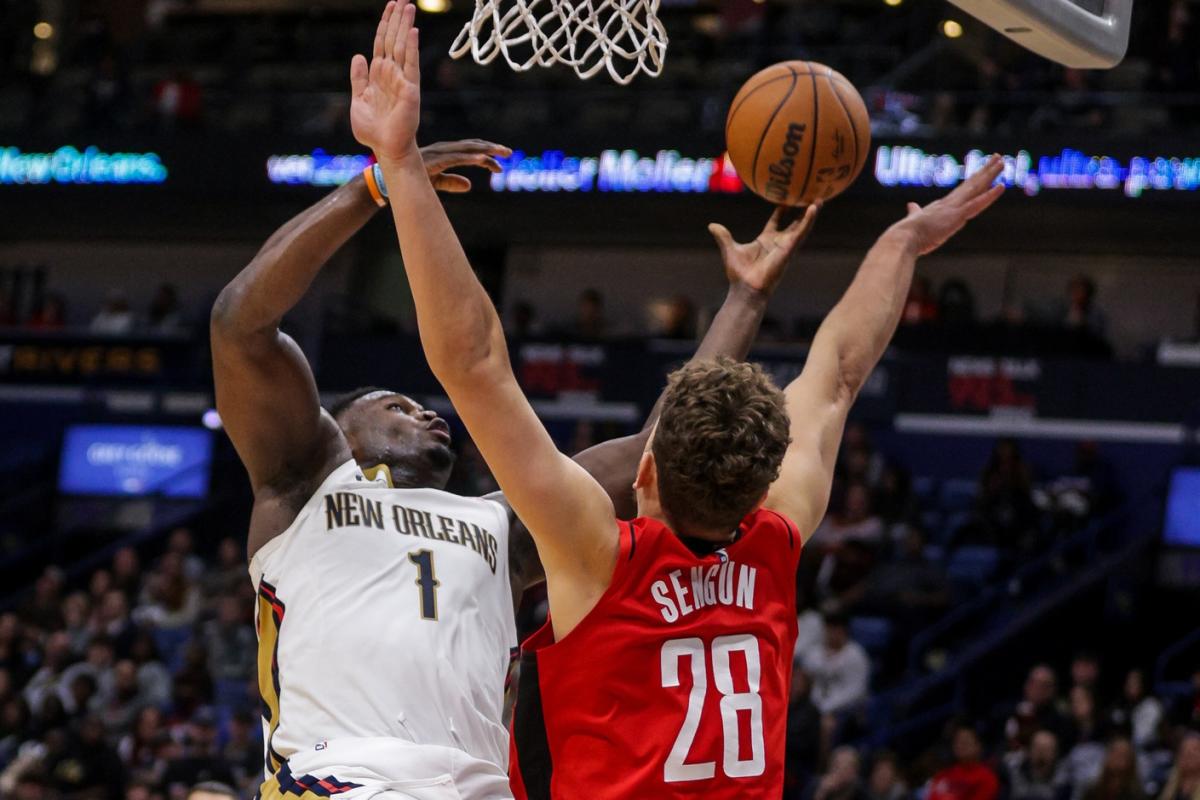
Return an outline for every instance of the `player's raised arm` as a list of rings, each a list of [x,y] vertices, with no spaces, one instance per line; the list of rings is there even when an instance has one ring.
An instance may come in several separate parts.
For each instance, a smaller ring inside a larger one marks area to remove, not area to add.
[[[561,636],[588,613],[609,583],[615,564],[619,538],[612,503],[602,487],[581,467],[559,451],[518,386],[510,364],[500,319],[470,266],[455,233],[422,168],[415,141],[420,109],[418,35],[413,23],[416,8],[406,2],[389,2],[379,27],[370,64],[360,55],[352,61],[352,125],[357,139],[374,150],[391,192],[405,197],[404,209],[394,214],[400,246],[416,306],[420,336],[430,368],[439,379],[510,503],[531,530],[546,568],[556,630]]]
[[[765,505],[790,517],[806,538],[815,530],[827,507],[837,452],[849,409],[884,352],[899,323],[917,259],[936,250],[998,199],[1004,187],[993,185],[1003,170],[1003,160],[994,155],[985,167],[945,197],[923,208],[910,202],[907,217],[889,228],[870,250],[843,297],[822,323],[814,340],[803,373],[785,389],[792,439],[777,481],[772,485]]]
[[[743,361],[757,335],[769,300],[786,271],[791,255],[807,238],[816,222],[819,206],[814,205],[799,215],[782,207],[775,211],[760,234],[750,243],[738,243],[724,226],[715,223],[708,226],[719,246],[729,287],[725,300],[693,356],[692,361],[724,357]],[[639,433],[600,443],[575,455],[574,460],[581,465],[602,485],[612,501],[617,519],[629,519],[637,515],[636,498],[632,486],[666,393],[663,391]],[[524,590],[545,579],[545,572],[527,531],[519,519],[514,517],[510,538],[510,568],[515,601],[519,601]],[[504,503],[503,493],[497,492],[492,498]]]
[[[746,357],[759,330],[768,302],[786,271],[791,256],[808,237],[816,222],[821,207],[814,205],[799,213],[781,207],[774,212],[760,234],[750,243],[738,243],[724,226],[714,223],[708,227],[719,247],[729,287],[726,297],[691,360],[698,361],[726,357],[739,361]],[[661,409],[665,392],[659,396],[640,433],[596,445],[574,457],[609,491],[620,519],[630,518],[636,513],[636,504],[632,485],[640,459]]]
[[[279,329],[283,316],[297,304],[330,257],[380,209],[360,175],[285,224],[271,236],[251,262],[223,289],[212,309],[210,331],[217,404],[224,426],[248,471],[255,493],[282,480],[303,482],[318,479],[350,455],[348,447],[335,422],[321,410],[312,371],[298,345]],[[470,185],[465,177],[444,173],[449,168],[471,165],[500,169],[491,156],[507,151],[498,145],[479,141],[437,143],[421,150],[424,167],[444,191],[465,191]],[[252,533],[249,548],[252,554],[262,542]]]

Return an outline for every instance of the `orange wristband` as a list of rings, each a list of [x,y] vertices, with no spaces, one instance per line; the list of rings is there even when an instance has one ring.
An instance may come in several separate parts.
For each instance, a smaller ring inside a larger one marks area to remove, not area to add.
[[[366,168],[363,172],[364,181],[371,196],[378,206],[383,207],[387,206],[387,200],[382,193],[375,177],[374,170],[374,164]]]

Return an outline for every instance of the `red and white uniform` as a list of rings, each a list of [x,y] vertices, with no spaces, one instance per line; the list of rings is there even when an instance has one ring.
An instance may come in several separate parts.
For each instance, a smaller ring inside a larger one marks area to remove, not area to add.
[[[662,800],[670,798],[734,799],[779,798],[783,787],[786,725],[793,650],[796,637],[795,577],[802,541],[794,524],[775,512],[761,509],[744,519],[736,541],[706,556],[697,556],[664,524],[649,518],[620,523],[620,552],[611,584],[594,609],[561,642],[555,642],[550,622],[525,643],[514,720],[510,777],[517,800]]]

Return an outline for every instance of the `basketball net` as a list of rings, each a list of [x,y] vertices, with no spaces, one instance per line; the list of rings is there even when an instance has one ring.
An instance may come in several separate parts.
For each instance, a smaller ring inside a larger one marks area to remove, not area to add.
[[[477,64],[487,65],[501,54],[513,70],[520,71],[561,64],[571,66],[580,78],[589,79],[604,68],[618,84],[627,84],[640,72],[653,77],[661,73],[668,41],[667,34],[657,15],[661,0],[475,0],[474,15],[455,39],[449,53],[455,59],[469,52]]]

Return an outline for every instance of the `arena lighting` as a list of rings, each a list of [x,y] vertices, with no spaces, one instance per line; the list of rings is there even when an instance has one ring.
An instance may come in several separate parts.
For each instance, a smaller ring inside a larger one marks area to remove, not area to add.
[[[46,40],[51,38],[54,34],[54,27],[48,22],[42,21],[35,24],[33,28],[34,37],[40,40]]]
[[[885,5],[892,7],[896,7],[900,6],[903,2],[903,0],[884,0]]]
[[[449,0],[417,0],[417,6],[419,10],[428,13],[444,13],[450,10],[451,5]]]
[[[81,150],[71,146],[60,147],[52,153],[24,153],[19,148],[0,146],[0,185],[32,185],[52,183],[70,185],[95,184],[161,184],[167,180],[168,170],[156,153],[107,153],[92,145]]]
[[[1184,157],[1158,156],[1135,156],[1126,160],[1103,155],[1090,155],[1069,147],[1057,152],[1038,156],[1025,149],[1004,156],[1005,170],[1000,180],[1007,185],[1021,189],[1026,195],[1033,196],[1045,191],[1069,190],[1122,191],[1128,198],[1137,198],[1149,191],[1200,192],[1200,155]],[[926,187],[944,189],[956,185],[983,167],[988,154],[980,150],[972,150],[961,156],[944,153],[929,153],[918,147],[903,145],[883,145],[877,148],[874,173],[877,183],[887,187]]]
[[[941,24],[941,29],[944,36],[951,39],[955,39],[960,38],[963,34],[963,28],[961,24],[954,20],[946,20]]]

